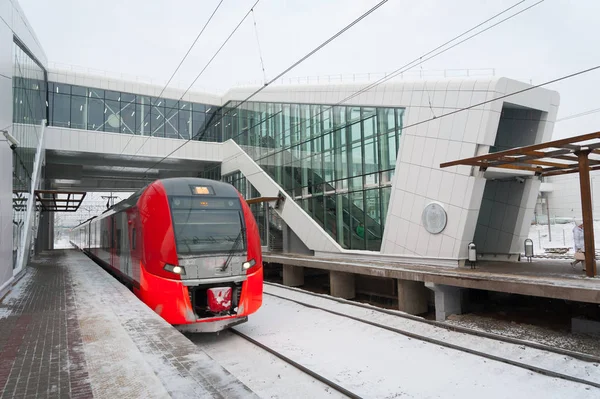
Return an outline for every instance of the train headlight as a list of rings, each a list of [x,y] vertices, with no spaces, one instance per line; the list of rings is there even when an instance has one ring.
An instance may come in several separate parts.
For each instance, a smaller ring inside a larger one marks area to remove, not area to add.
[[[244,270],[248,270],[248,269],[256,264],[256,261],[253,259],[249,260],[251,261],[246,261],[242,263],[242,266]]]
[[[164,269],[173,273],[181,275],[185,275],[185,268],[181,266],[166,264],[165,263]]]

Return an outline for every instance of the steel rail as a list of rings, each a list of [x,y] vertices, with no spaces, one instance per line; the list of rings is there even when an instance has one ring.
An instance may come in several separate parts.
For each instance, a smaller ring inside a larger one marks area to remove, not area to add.
[[[274,355],[275,356],[305,373],[341,393],[353,399],[362,399],[362,397],[350,391],[336,383],[298,363],[286,356],[265,345],[254,339],[234,328],[228,329],[233,333]]]
[[[596,356],[584,353],[561,348],[557,348],[539,343],[506,336],[461,326],[453,325],[433,320],[428,320],[421,317],[412,315],[398,311],[387,309],[339,298],[328,296],[278,284],[264,281],[264,284],[320,298],[334,301],[340,303],[359,307],[370,310],[395,316],[445,329],[450,331],[463,333],[482,337],[513,344],[525,346],[558,354],[572,357],[576,359],[594,363],[600,363],[600,356]]]
[[[335,315],[380,328],[406,336],[415,339],[456,350],[521,368],[547,376],[600,388],[600,383],[583,379],[543,368],[533,365],[501,357],[447,342],[437,339],[378,323],[317,306],[309,304],[293,299],[288,298],[275,294],[264,292],[264,294],[301,305],[309,308],[323,311]],[[368,308],[372,310],[378,310],[376,309]]]

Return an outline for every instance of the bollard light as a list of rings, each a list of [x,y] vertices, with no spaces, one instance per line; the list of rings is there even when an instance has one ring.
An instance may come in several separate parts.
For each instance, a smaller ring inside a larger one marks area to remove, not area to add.
[[[531,262],[531,259],[534,255],[533,246],[533,242],[530,238],[526,238],[524,242],[525,255],[528,259],[529,262]]]
[[[474,268],[477,258],[476,245],[473,243],[475,242],[472,242],[468,244],[468,259],[472,268]]]

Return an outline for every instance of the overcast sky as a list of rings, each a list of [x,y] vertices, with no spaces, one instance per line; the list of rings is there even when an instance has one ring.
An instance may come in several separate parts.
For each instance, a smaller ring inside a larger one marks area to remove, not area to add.
[[[166,82],[220,0],[19,0],[51,63],[66,64],[157,79]],[[598,0],[546,0],[530,10],[423,64],[424,72],[448,69],[481,69],[483,74],[509,77],[536,84],[600,64],[598,23],[600,4]],[[389,0],[386,4],[285,76],[293,77],[339,74],[390,72],[518,1],[514,0]],[[260,0],[254,11],[267,78],[271,79],[380,0]],[[263,77],[252,15],[250,15],[194,86],[220,92],[240,83],[263,81]],[[174,86],[186,88],[208,61],[256,0],[225,0],[174,80]],[[547,87],[561,92],[559,119],[600,107],[597,90],[600,85],[600,70]],[[586,116],[557,122],[554,137],[558,138],[600,130],[600,111]],[[533,4],[538,0],[527,0],[514,11]]]

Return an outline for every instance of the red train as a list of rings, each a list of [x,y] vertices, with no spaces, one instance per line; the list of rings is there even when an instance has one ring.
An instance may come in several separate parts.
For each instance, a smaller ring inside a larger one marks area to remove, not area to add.
[[[261,308],[263,292],[263,271],[260,238],[256,222],[247,203],[232,185],[217,181],[198,178],[170,178],[155,181],[105,212],[82,223],[71,231],[71,242],[128,286],[148,306],[179,330],[194,332],[215,332],[246,321],[248,316]]]

